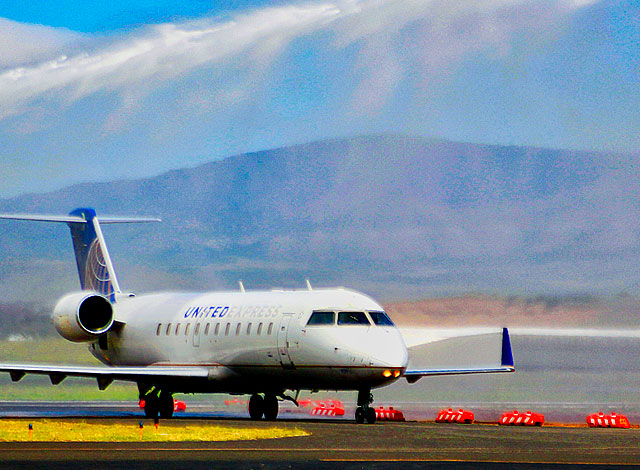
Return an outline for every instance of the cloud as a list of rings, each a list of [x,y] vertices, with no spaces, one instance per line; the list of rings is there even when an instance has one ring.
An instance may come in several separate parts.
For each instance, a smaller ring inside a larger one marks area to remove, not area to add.
[[[384,1],[372,0],[344,0],[334,3],[305,3],[259,9],[224,20],[215,18],[148,26],[122,36],[94,37],[81,53],[60,55],[65,46],[81,37],[77,33],[64,30],[0,20],[0,66],[6,69],[0,73],[0,119],[24,112],[32,102],[41,98],[58,100],[65,105],[98,92],[115,93],[124,98],[126,112],[136,108],[130,102],[145,96],[166,83],[201,67],[216,67],[223,70],[234,66],[234,61],[246,59],[244,80],[260,81],[279,56],[298,38],[307,37],[318,31],[329,32],[333,38],[329,45],[322,39],[314,47],[340,49],[355,46],[362,52],[357,64],[361,71],[353,93],[352,106],[370,113],[380,109],[402,81],[418,66],[426,77],[455,65],[470,53],[485,50],[500,55],[508,52],[510,41],[522,30],[544,32],[577,8],[593,2],[565,0],[550,3],[519,0],[463,1],[423,0]]]
[[[55,28],[39,25],[26,24],[13,21],[0,17],[0,70],[8,68],[33,64],[61,53],[65,46],[84,39],[84,35],[62,28]]]
[[[178,24],[163,24],[145,28],[91,51],[72,56],[63,55],[31,66],[15,67],[0,73],[0,118],[19,112],[26,103],[49,93],[63,91],[67,100],[71,101],[102,91],[122,93],[130,97],[133,92],[144,95],[152,88],[203,65],[220,63],[246,53],[250,50],[257,52],[260,59],[265,60],[270,57],[294,36],[321,20],[337,13],[333,6],[324,4],[299,7],[295,6],[260,10],[226,22],[203,20]],[[99,42],[105,39],[95,39]]]

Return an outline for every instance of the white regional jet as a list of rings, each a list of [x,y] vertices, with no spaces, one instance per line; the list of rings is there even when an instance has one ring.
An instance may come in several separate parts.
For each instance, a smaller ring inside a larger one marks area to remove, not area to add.
[[[158,219],[104,217],[99,220],[92,208],[79,208],[64,216],[1,214],[0,218],[66,223],[70,227],[82,290],[67,295],[58,301],[52,316],[57,331],[67,340],[87,343],[91,353],[109,367],[18,364],[0,364],[0,371],[9,373],[13,381],[19,381],[27,374],[47,374],[54,386],[69,376],[95,378],[102,391],[115,380],[131,381],[138,385],[140,398],[145,400],[145,415],[151,418],[173,416],[173,393],[222,393],[250,395],[249,414],[251,418],[272,420],[277,417],[279,399],[295,402],[300,390],[357,390],[356,423],[373,423],[376,418],[371,390],[391,383],[403,377],[412,382],[430,375],[513,372],[514,366],[507,328],[500,334],[495,361],[486,367],[462,367],[414,370],[408,369],[409,355],[402,336],[379,304],[361,293],[343,288],[292,290],[245,292],[243,287],[237,292],[131,294],[120,290],[99,224],[158,221]]]

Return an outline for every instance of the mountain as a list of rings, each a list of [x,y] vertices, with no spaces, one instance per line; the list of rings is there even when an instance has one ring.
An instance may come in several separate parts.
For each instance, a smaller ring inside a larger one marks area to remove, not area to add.
[[[330,140],[240,155],[144,179],[80,184],[49,193],[37,193],[0,201],[1,212],[66,213],[81,205],[95,207],[99,215],[146,215],[162,217],[164,223],[106,227],[104,231],[122,288],[138,291],[179,288],[204,289],[235,288],[240,278],[248,288],[302,287],[306,277],[315,285],[345,285],[362,290],[384,300],[394,300],[469,293],[520,295],[612,294],[634,290],[640,285],[636,268],[640,252],[640,200],[639,155],[607,155],[599,153],[461,143],[402,136],[367,136],[355,138]],[[0,240],[0,302],[53,298],[78,286],[68,231],[65,226],[2,221]]]

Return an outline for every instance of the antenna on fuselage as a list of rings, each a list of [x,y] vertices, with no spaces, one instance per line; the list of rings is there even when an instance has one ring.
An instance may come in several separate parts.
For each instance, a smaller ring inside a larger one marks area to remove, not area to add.
[[[241,293],[245,293],[245,290],[242,280],[238,280],[239,286]]]
[[[312,291],[313,289],[312,287],[309,279],[306,279],[306,284],[307,290]]]

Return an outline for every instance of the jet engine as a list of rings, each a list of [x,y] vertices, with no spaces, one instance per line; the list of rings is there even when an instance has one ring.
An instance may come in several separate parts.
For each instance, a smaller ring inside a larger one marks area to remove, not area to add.
[[[97,340],[99,336],[106,333],[112,327],[114,320],[113,309],[112,305],[108,299],[94,292],[78,292],[64,296],[56,305],[52,316],[55,327],[61,336],[73,342],[85,342]]]

